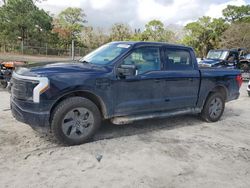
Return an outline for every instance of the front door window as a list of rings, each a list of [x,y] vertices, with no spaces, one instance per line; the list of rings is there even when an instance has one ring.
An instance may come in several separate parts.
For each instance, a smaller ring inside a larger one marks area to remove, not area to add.
[[[160,49],[157,47],[143,47],[145,48],[140,48],[136,49],[126,58],[124,60],[123,64],[128,65],[135,65],[137,69],[139,75],[147,72],[161,70],[160,53]]]

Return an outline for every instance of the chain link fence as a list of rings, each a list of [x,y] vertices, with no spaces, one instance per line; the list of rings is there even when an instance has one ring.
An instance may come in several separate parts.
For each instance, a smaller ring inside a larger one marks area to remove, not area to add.
[[[21,44],[1,44],[0,42],[0,52],[3,53],[13,53],[27,55],[34,55],[53,56],[61,56],[65,57],[67,56],[71,57],[72,55],[72,47],[70,46],[67,48],[57,48],[51,45],[47,44],[41,45],[42,46],[23,45],[23,48]],[[80,57],[84,56],[85,55],[92,50],[87,48],[81,47],[75,47],[74,52],[75,56]]]

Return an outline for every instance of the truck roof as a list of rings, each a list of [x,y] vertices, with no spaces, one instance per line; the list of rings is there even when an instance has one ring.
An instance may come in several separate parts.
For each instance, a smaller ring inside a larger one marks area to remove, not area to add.
[[[192,49],[192,47],[181,45],[174,44],[163,42],[153,42],[137,41],[115,41],[110,43],[117,44],[126,44],[136,46],[151,45],[167,46],[178,47],[186,48],[191,49]]]

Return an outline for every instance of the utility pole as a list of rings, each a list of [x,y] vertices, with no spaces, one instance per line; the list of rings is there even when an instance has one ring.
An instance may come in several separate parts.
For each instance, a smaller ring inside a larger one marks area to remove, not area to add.
[[[21,44],[21,50],[23,56],[24,53],[24,39],[22,37]]]
[[[74,39],[72,39],[72,49],[71,50],[72,60],[74,60],[75,54],[74,41]]]
[[[45,46],[46,50],[46,57],[48,54],[48,43],[46,43],[46,48]]]

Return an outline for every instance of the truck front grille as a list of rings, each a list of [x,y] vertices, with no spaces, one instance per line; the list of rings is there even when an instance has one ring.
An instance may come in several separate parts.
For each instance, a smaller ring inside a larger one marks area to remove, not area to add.
[[[38,84],[38,82],[36,81],[25,80],[17,79],[12,77],[11,82],[11,89],[12,97],[22,100],[32,100],[33,94],[33,90]]]

